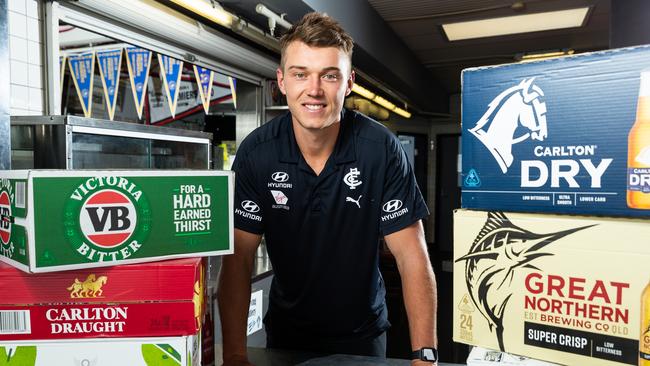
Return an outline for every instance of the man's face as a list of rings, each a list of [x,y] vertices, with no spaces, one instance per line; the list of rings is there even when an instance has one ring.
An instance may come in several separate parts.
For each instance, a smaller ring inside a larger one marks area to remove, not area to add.
[[[311,47],[300,41],[291,42],[285,51],[284,71],[278,67],[277,74],[278,84],[282,93],[286,95],[287,101],[294,121],[304,128],[310,130],[317,130],[324,129],[339,121],[344,99],[351,91],[354,80],[354,74],[351,70],[350,59],[344,51],[334,47]]]

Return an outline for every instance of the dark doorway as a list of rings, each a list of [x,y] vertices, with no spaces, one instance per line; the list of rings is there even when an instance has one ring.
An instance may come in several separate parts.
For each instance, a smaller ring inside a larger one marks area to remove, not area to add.
[[[412,162],[417,183],[426,202],[427,200],[427,187],[428,153],[428,135],[408,132],[399,132],[398,130],[397,135],[401,142],[409,159],[413,159]]]
[[[460,138],[460,134],[443,134],[436,137],[436,189],[435,212],[435,247],[430,249],[434,259],[433,263],[438,283],[438,322],[439,354],[442,362],[465,363],[470,349],[467,345],[454,343],[452,339],[453,329],[453,271],[453,211],[461,206],[460,176],[458,171]]]

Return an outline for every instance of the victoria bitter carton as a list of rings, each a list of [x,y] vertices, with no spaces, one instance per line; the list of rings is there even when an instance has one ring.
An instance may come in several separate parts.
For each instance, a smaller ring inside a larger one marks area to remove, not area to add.
[[[29,272],[44,272],[135,263],[176,258],[229,254],[233,252],[233,173],[224,171],[100,171],[15,170],[11,171],[0,171],[0,260]]]

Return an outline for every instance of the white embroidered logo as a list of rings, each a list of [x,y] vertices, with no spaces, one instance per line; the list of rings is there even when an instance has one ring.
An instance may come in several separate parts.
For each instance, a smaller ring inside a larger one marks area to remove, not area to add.
[[[349,186],[350,189],[354,189],[358,186],[362,184],[362,181],[356,179],[361,174],[357,168],[350,168],[350,172],[349,172],[345,175],[343,180],[345,184]]]
[[[402,207],[403,204],[401,200],[394,199],[387,202],[383,205],[383,211],[390,213],[394,212],[398,210]]]
[[[288,173],[284,172],[274,172],[271,177],[274,181],[282,183],[288,181],[289,177]]]
[[[242,208],[247,211],[253,213],[259,212],[260,210],[259,206],[254,202],[250,200],[246,200],[241,203]]]
[[[361,194],[355,201],[355,199],[350,197],[346,197],[346,202],[351,202],[355,203],[358,207],[359,209],[360,207],[359,199],[360,200],[362,196]]]

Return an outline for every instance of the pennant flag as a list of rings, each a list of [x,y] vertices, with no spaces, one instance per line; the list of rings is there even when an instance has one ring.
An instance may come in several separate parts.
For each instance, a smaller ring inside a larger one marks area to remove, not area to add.
[[[232,77],[228,77],[230,86],[233,104],[235,109],[237,108],[236,97],[236,79]]]
[[[178,93],[182,71],[183,61],[175,59],[171,57],[159,54],[158,55],[162,77],[172,117],[174,117],[178,97]]]
[[[60,69],[60,90],[62,93],[63,89],[64,79],[65,74],[65,70],[66,60],[67,56],[64,54],[59,57],[60,65],[59,63]]]
[[[91,117],[93,81],[94,63],[95,58],[93,52],[75,55],[69,57],[69,64],[70,70],[74,84],[84,112],[85,117]]]
[[[119,50],[114,50],[97,52],[97,57],[104,93],[106,103],[109,114],[109,119],[113,121],[115,111],[121,64],[122,50],[118,49]]]
[[[198,86],[199,90],[200,97],[206,114],[208,113],[212,91],[212,87],[214,76],[213,71],[206,68],[204,68],[194,65],[194,71]]]
[[[151,61],[152,52],[148,50],[136,47],[126,47],[125,50],[126,54],[127,66],[128,71],[137,112],[140,120],[142,117],[142,112],[144,104],[144,98],[146,95],[146,91]]]

